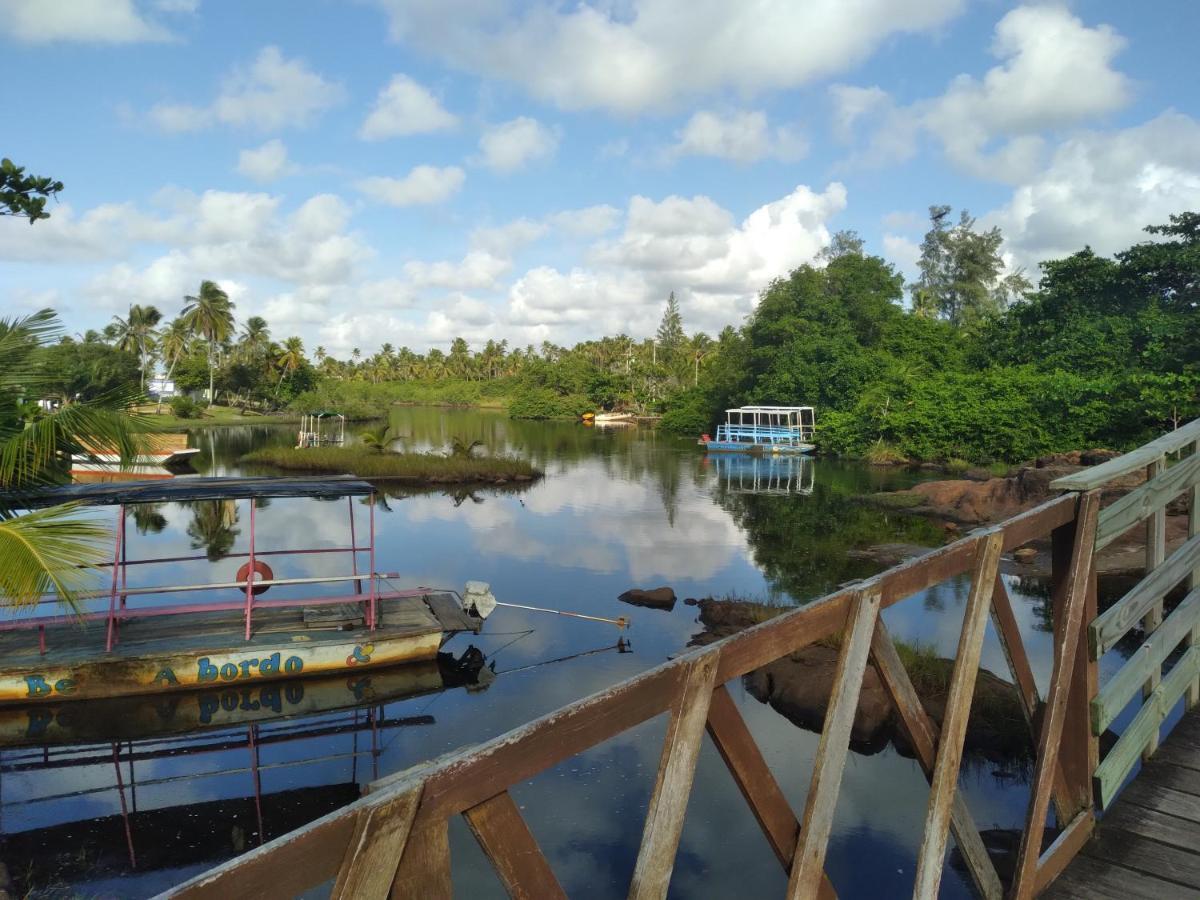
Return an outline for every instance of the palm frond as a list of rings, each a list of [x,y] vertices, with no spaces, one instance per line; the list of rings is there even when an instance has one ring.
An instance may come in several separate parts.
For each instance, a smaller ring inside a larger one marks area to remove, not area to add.
[[[61,326],[54,310],[44,309],[28,316],[11,319],[0,319],[0,392],[24,389],[46,380],[46,374],[42,371],[34,351],[61,333]]]
[[[78,593],[95,583],[97,569],[110,557],[111,530],[101,522],[77,517],[78,508],[75,503],[35,511],[21,516],[0,520],[0,599],[6,605],[21,607],[35,604],[42,596],[52,593],[74,610],[79,611]]]

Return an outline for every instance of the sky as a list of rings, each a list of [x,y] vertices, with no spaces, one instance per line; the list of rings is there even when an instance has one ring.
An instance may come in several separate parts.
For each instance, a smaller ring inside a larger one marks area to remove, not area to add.
[[[0,0],[0,155],[66,184],[48,219],[35,224],[0,216],[0,317],[55,307],[70,333],[101,327],[134,303],[155,304],[169,319],[207,278],[228,290],[240,319],[262,314],[276,339],[294,335],[337,356],[390,344],[423,351],[453,340],[570,344],[603,334],[651,335],[673,290],[689,332],[741,324],[767,283],[817,256],[834,231],[852,229],[911,279],[931,204],[951,204],[1004,231],[1006,262],[1036,278],[1039,263],[1085,247],[1110,254],[1144,238],[1143,227],[1200,207],[1200,104],[1192,55],[1200,5],[1190,0],[1017,4],[980,0],[600,0],[556,3],[472,0]]]

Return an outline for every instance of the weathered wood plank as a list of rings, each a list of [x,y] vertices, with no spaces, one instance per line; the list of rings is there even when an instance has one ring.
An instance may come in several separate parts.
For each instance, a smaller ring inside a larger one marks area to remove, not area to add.
[[[871,640],[882,602],[882,592],[876,587],[859,594],[852,603],[834,678],[834,685],[817,751],[798,841],[789,878],[788,897],[794,900],[815,896],[824,876],[824,863],[851,732],[868,658]]]
[[[365,809],[359,813],[354,834],[347,847],[330,895],[331,900],[383,900],[389,895],[420,800],[422,785],[417,786],[391,798],[385,803]]]
[[[1139,486],[1101,511],[1097,533],[1097,550],[1102,549],[1142,520],[1162,509],[1181,493],[1200,483],[1200,454],[1193,454],[1154,479]]]
[[[719,658],[716,653],[695,660],[688,670],[683,686],[672,706],[655,785],[651,798],[628,897],[638,900],[666,897],[691,792],[697,760],[710,706]]]
[[[1049,887],[1042,896],[1047,900],[1163,900],[1194,900],[1194,893],[1188,892],[1177,884],[1136,870],[1114,865],[1081,855],[1076,858],[1066,872]]]
[[[1143,705],[1096,770],[1095,777],[1101,809],[1106,808],[1127,776],[1142,756],[1143,750],[1153,737],[1157,737],[1162,722],[1200,672],[1200,648],[1193,647],[1184,654]]]
[[[1194,539],[1200,536],[1200,481],[1193,485],[1190,494],[1188,532],[1189,538]],[[1186,706],[1190,709],[1200,704],[1200,674],[1186,692]],[[1192,570],[1187,586],[1192,589],[1200,588],[1200,564]],[[1188,638],[1189,646],[1200,647],[1200,624],[1192,630]],[[1200,439],[1192,444],[1192,461],[1200,461]]]
[[[1058,759],[1066,717],[1066,707],[1072,684],[1089,589],[1099,498],[1098,492],[1090,492],[1081,496],[1074,532],[1073,551],[1066,577],[1067,591],[1061,614],[1061,626],[1055,629],[1055,652],[1049,691],[1044,712],[1029,806],[1015,866],[1012,895],[1017,900],[1031,897],[1037,886],[1036,872],[1041,840],[1049,806],[1053,775]]]
[[[951,817],[951,808],[956,795],[963,748],[992,595],[997,577],[1003,543],[1002,534],[989,535],[980,547],[973,574],[948,694],[925,820],[922,844],[918,857],[914,897],[936,897],[940,886]]]
[[[778,859],[787,873],[790,869],[800,830],[799,822],[725,685],[719,685],[713,693],[706,726],[708,732]],[[822,900],[836,900],[836,892],[826,876],[822,881],[818,897]]]
[[[1106,824],[1097,831],[1095,838],[1081,851],[1087,856],[1113,864],[1155,875],[1200,893],[1200,853],[1164,844],[1135,833],[1116,828]]]
[[[1149,782],[1175,790],[1200,796],[1200,772],[1193,768],[1175,765],[1161,761],[1157,756],[1145,764],[1139,777],[1144,778]],[[1200,852],[1199,844],[1196,852]]]
[[[1024,645],[1006,586],[1001,575],[997,573],[990,607],[991,619],[1015,685],[1020,703],[1032,740],[1036,741],[1037,735],[1036,723],[1040,707],[1040,697],[1033,672]],[[1059,821],[1069,821],[1074,811],[1064,772],[1060,762],[1056,772],[1053,797]]]
[[[463,815],[485,854],[491,862],[509,896],[521,900],[546,900],[566,897],[533,836],[508,792],[505,791],[465,811]]]
[[[420,897],[424,900],[453,900],[453,887],[450,863],[448,821],[444,820],[417,831],[411,832],[394,879],[391,892],[391,900],[410,900],[415,897]]]
[[[1158,842],[1194,852],[1200,848],[1200,823],[1188,820],[1129,802],[1124,797],[1104,816],[1103,825],[1106,829],[1111,827],[1134,833]]]
[[[1178,791],[1146,781],[1136,780],[1122,793],[1121,803],[1129,803],[1193,822],[1200,822],[1200,797],[1190,793]]]
[[[1138,692],[1154,671],[1160,672],[1163,663],[1200,622],[1200,589],[1193,589],[1162,624],[1104,685],[1092,704],[1092,731],[1100,735]]]
[[[1092,836],[1095,828],[1095,817],[1092,809],[1085,809],[1069,822],[1050,846],[1043,851],[1037,865],[1035,894],[1039,894],[1062,873]]]
[[[926,712],[902,662],[886,627],[881,619],[877,621],[871,649],[872,661],[909,737],[917,759],[928,779],[932,776],[936,763],[938,728]],[[989,900],[1003,897],[1003,889],[998,875],[962,795],[956,791],[951,809],[950,826],[979,894]]]
[[[1197,419],[1133,451],[1096,466],[1090,467],[1055,480],[1049,486],[1054,489],[1086,491],[1100,487],[1112,480],[1143,468],[1158,458],[1173,452],[1200,439],[1200,419]]]
[[[1163,598],[1169,590],[1189,575],[1192,570],[1200,564],[1200,534],[1185,542],[1158,567],[1092,623],[1089,631],[1092,657],[1097,659],[1120,641],[1135,623],[1145,615],[1155,603]]]
[[[1164,562],[1166,538],[1166,513],[1164,508],[1155,511],[1146,520],[1145,572],[1149,574]],[[1164,599],[1160,596],[1149,608],[1142,618],[1143,632],[1148,636],[1152,635],[1163,622]],[[1161,667],[1151,666],[1142,687],[1143,698],[1151,696],[1161,680]],[[1159,458],[1147,467],[1146,474],[1148,482],[1162,475],[1165,470],[1165,458]],[[1143,751],[1143,758],[1149,758],[1157,749],[1159,741],[1159,730],[1154,730]]]

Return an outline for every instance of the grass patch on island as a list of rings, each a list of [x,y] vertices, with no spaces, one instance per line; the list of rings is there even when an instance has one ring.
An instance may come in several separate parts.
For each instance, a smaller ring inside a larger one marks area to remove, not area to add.
[[[541,476],[541,472],[525,460],[506,456],[443,455],[434,453],[389,453],[354,447],[293,448],[275,447],[256,450],[242,457],[243,462],[271,466],[291,471],[346,474],[362,478],[392,478],[427,484],[494,483],[513,481],[530,481]]]

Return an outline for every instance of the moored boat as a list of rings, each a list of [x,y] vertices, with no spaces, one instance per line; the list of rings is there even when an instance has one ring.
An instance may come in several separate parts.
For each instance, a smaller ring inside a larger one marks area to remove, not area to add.
[[[173,476],[169,469],[185,465],[192,457],[201,452],[199,448],[189,448],[187,433],[163,433],[143,435],[144,447],[137,457],[122,464],[122,460],[119,450],[114,447],[83,445],[83,452],[72,455],[71,475],[93,476],[109,474],[122,477],[135,473],[147,478],[169,478]]]
[[[816,447],[812,442],[815,425],[815,412],[813,407],[745,406],[726,410],[726,422],[719,425],[714,439],[705,433],[698,442],[710,452],[790,454],[811,452]]]
[[[372,485],[350,477],[327,478],[197,478],[175,481],[69,485],[25,496],[21,503],[32,506],[72,501],[117,508],[116,537],[107,590],[83,593],[81,614],[10,616],[0,622],[0,704],[58,702],[218,687],[349,671],[434,659],[447,637],[462,631],[478,632],[496,602],[486,584],[470,582],[464,598],[453,591],[420,587],[395,589],[389,582],[399,575],[377,570],[373,502],[367,504],[369,522],[365,546],[355,541],[355,497],[374,497]],[[249,507],[248,552],[226,554],[226,559],[245,562],[225,579],[201,583],[129,585],[128,576],[133,567],[204,560],[205,556],[129,559],[125,532],[127,507],[162,502],[217,503],[223,515],[235,514],[239,499]],[[255,548],[255,509],[261,499],[284,498],[348,499],[350,546],[294,549]],[[341,554],[350,561],[350,573],[284,577],[283,568],[308,554]],[[269,589],[298,596],[258,598]],[[44,596],[38,606],[58,603],[54,594]]]

